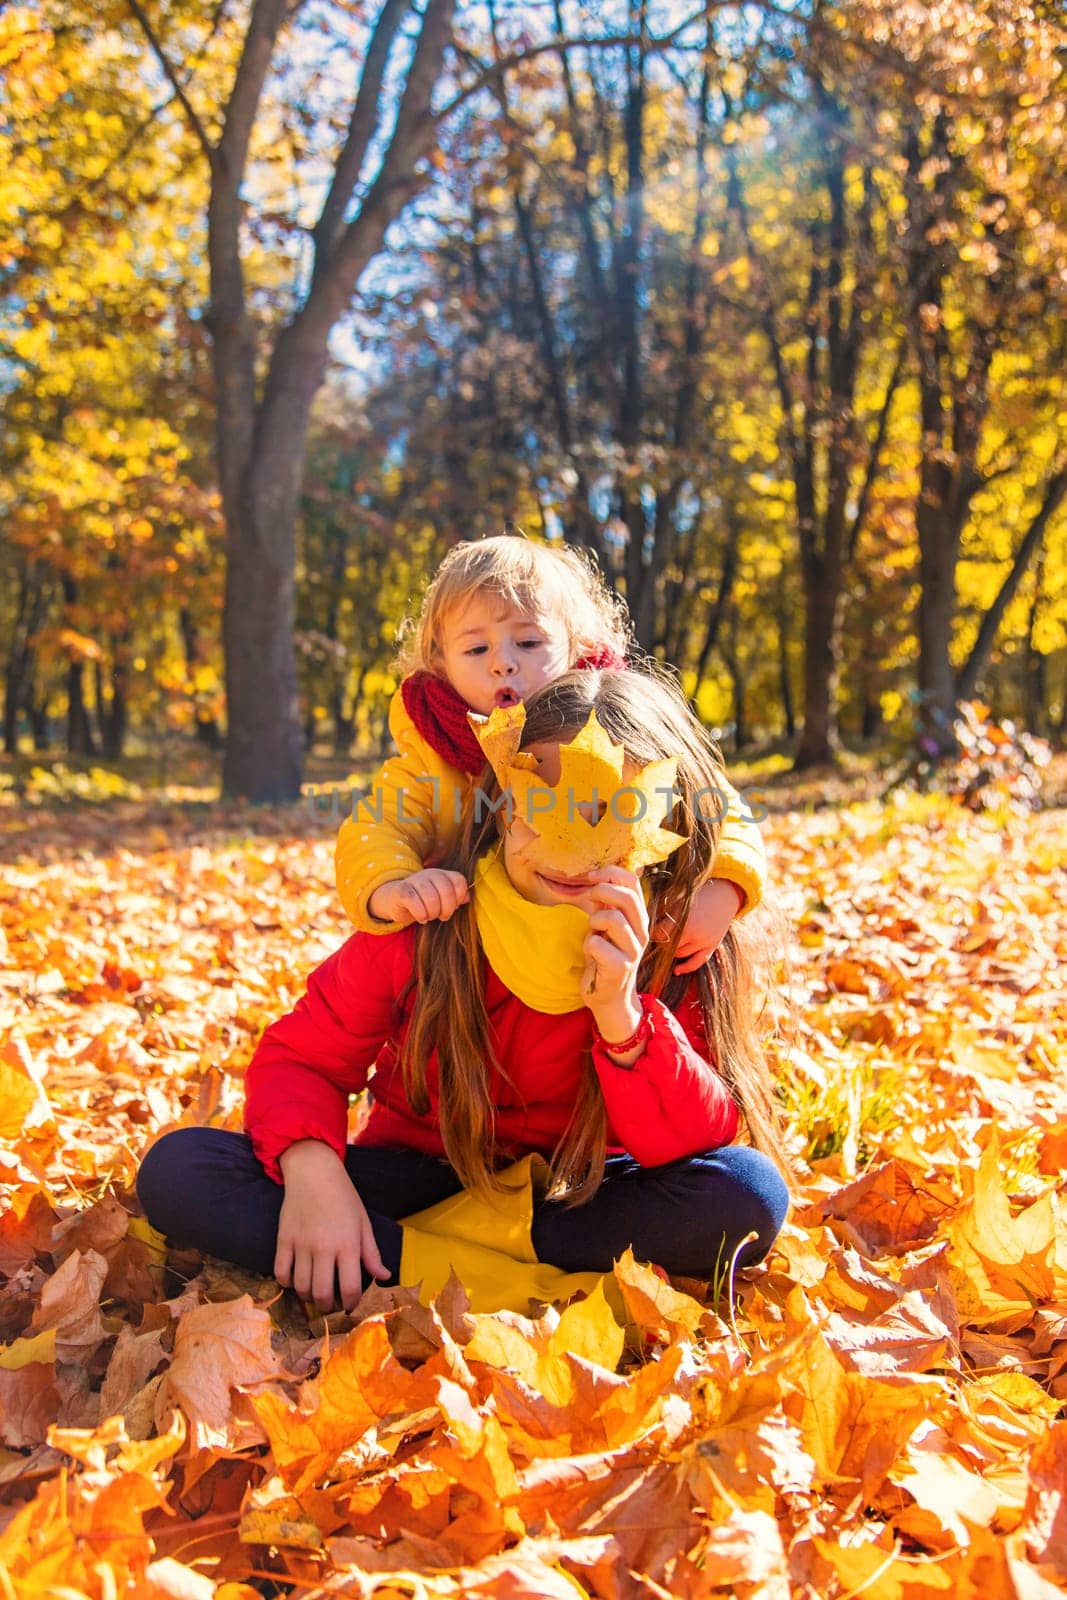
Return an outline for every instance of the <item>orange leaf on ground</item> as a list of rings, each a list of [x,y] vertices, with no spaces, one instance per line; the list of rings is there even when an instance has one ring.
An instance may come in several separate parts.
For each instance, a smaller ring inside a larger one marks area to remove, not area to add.
[[[1052,1423],[1046,1437],[1036,1446],[1029,1463],[1030,1485],[1024,1512],[1023,1527],[1028,1555],[1043,1568],[1047,1568],[1058,1581],[1067,1583],[1067,1421]]]
[[[669,1342],[694,1335],[708,1316],[707,1309],[691,1297],[676,1290],[649,1267],[636,1261],[629,1248],[615,1264],[614,1277],[620,1288],[628,1316],[642,1332]]]
[[[806,1221],[830,1219],[839,1223],[839,1230],[868,1257],[909,1250],[931,1238],[946,1208],[940,1200],[918,1187],[908,1170],[899,1160],[891,1160],[872,1167],[861,1176],[818,1202],[803,1215]]]
[[[0,1046],[0,1140],[14,1142],[22,1136],[28,1119],[42,1120],[48,1117],[49,1110],[39,1076],[24,1040],[17,1033],[9,1033]]]
[[[961,1317],[974,1327],[999,1327],[1010,1331],[1029,1323],[1037,1306],[1053,1301],[1057,1296],[1056,1241],[1058,1219],[1054,1196],[1048,1192],[1020,1214],[1014,1217],[1004,1186],[1000,1144],[994,1131],[975,1174],[973,1199],[965,1202],[946,1225],[950,1266]]]

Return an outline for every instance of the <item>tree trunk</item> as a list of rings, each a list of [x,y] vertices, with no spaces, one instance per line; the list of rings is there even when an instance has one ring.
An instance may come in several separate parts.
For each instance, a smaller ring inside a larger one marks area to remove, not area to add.
[[[303,747],[292,636],[294,620],[294,535],[297,495],[279,496],[275,467],[263,461],[260,497],[275,506],[270,538],[251,505],[241,506],[242,517],[229,531],[223,626],[227,692],[227,733],[222,785],[227,795],[241,795],[257,803],[288,803],[300,795]],[[302,464],[306,430],[292,436],[288,446],[290,471]]]
[[[642,311],[640,287],[645,225],[644,140],[646,93],[646,58],[647,0],[631,0],[629,26],[639,42],[626,48],[627,92],[623,123],[627,176],[623,226],[615,261],[615,300],[621,374],[617,438],[623,452],[623,480],[617,492],[619,514],[629,533],[626,554],[627,601],[638,645],[649,651],[653,642],[656,566],[646,560],[647,519],[640,493],[634,493],[627,473],[635,467],[634,458],[640,442],[643,411],[643,383],[641,337]]]
[[[780,574],[776,597],[778,657],[779,681],[786,737],[792,740],[796,733],[796,723],[789,658],[788,611],[783,570]]]
[[[29,712],[33,738],[34,752],[41,753],[50,749],[49,731],[49,720],[47,699],[38,700],[31,698]]]
[[[128,729],[128,705],[129,671],[124,657],[128,646],[123,640],[115,640],[113,644],[113,656],[109,697],[105,708],[101,708],[103,754],[110,760],[119,760],[124,753],[125,741]]]
[[[67,677],[67,749],[70,754],[92,756],[97,753],[84,694],[84,661],[72,659],[68,662]],[[62,590],[65,607],[69,609],[77,604],[78,592],[76,581],[68,575],[62,577]]]
[[[211,177],[207,244],[211,299],[209,318],[216,391],[216,445],[227,546],[223,633],[227,696],[227,744],[222,785],[226,794],[264,802],[291,802],[300,792],[302,747],[293,646],[295,529],[311,405],[324,373],[331,330],[348,306],[364,269],[381,249],[389,225],[428,180],[422,162],[438,140],[433,98],[451,33],[454,0],[426,0],[401,89],[386,92],[390,55],[409,10],[408,0],[385,0],[372,26],[347,127],[312,236],[313,258],[307,293],[270,349],[257,350],[257,334],[249,306],[242,255],[246,169],[264,91],[281,35],[295,14],[289,0],[251,0],[238,65],[222,107],[222,129],[217,139],[202,122],[141,1],[126,0],[206,158]],[[353,216],[351,202],[362,179],[366,186]]]
[[[1026,644],[1024,660],[1024,720],[1027,727],[1036,734],[1043,734],[1047,729],[1046,702],[1048,686],[1047,657],[1035,649],[1034,638],[1043,591],[1045,562],[1045,545],[1041,546],[1036,563],[1033,594],[1028,613]]]
[[[68,667],[67,678],[68,712],[67,719],[67,753],[93,757],[97,753],[84,696],[84,662],[71,660]]]
[[[942,502],[929,498],[921,491],[917,511],[920,587],[917,621],[919,644],[919,691],[931,714],[931,731],[941,744],[945,753],[950,753],[956,743],[952,731],[956,701],[956,683],[950,657],[952,628],[956,610],[956,573],[960,544],[960,529]]]
[[[720,647],[731,680],[733,719],[734,723],[733,748],[735,754],[739,753],[748,741],[748,735],[745,700],[745,681],[736,646],[736,621],[732,621],[730,642]]]
[[[834,763],[840,751],[836,710],[842,592],[840,577],[826,581],[823,563],[817,559],[803,559],[805,600],[804,678],[804,726],[793,764],[796,770]]]
[[[19,595],[6,666],[4,722],[4,749],[9,755],[17,752],[19,711],[31,709],[33,701],[33,684],[36,662],[36,635],[44,616],[47,600],[44,582],[37,566],[20,564]]]
[[[361,666],[351,698],[351,712],[344,713],[344,684],[342,676],[338,673],[331,695],[331,710],[334,726],[333,742],[334,754],[339,757],[347,756],[351,749],[355,730],[355,710],[359,703],[366,674],[367,666]]]

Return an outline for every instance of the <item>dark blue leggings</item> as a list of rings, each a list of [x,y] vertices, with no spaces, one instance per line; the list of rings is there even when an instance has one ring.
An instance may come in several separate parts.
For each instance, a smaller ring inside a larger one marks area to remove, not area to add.
[[[608,1271],[625,1249],[673,1274],[712,1279],[725,1265],[741,1240],[751,1231],[758,1236],[738,1257],[742,1265],[759,1259],[767,1252],[785,1217],[789,1198],[784,1181],[769,1158],[746,1146],[732,1145],[653,1168],[643,1167],[627,1156],[609,1156],[602,1185],[587,1203],[572,1208],[550,1200],[535,1203],[532,1239],[538,1259],[566,1270]],[[194,1247],[266,1275],[272,1274],[283,1189],[266,1175],[246,1134],[191,1126],[164,1136],[147,1154],[138,1173],[137,1191],[149,1221],[175,1244]],[[395,1278],[400,1268],[401,1232],[397,1220],[448,1197],[461,1187],[456,1173],[444,1160],[404,1148],[351,1145],[346,1150],[345,1167],[368,1212],[382,1259]]]

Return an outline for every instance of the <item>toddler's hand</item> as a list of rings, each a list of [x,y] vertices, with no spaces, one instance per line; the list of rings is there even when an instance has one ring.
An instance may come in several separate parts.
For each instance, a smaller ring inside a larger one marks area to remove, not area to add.
[[[726,879],[713,879],[701,885],[693,897],[688,918],[676,949],[675,974],[693,973],[704,965],[721,943],[731,923],[744,905],[744,894],[738,886]],[[658,943],[666,942],[672,932],[669,923],[661,920],[654,928],[653,937]]]
[[[462,874],[440,868],[430,868],[380,886],[369,896],[368,909],[372,916],[382,921],[407,925],[414,923],[424,924],[433,920],[449,920],[456,910],[470,899],[469,885]]]
[[[327,1308],[333,1305],[336,1279],[344,1308],[351,1311],[362,1295],[362,1266],[371,1276],[386,1280],[391,1274],[382,1261],[367,1212],[342,1163],[331,1148],[319,1140],[301,1140],[290,1146],[279,1158],[286,1187],[278,1228],[274,1275],[280,1284],[293,1287],[302,1298]]]

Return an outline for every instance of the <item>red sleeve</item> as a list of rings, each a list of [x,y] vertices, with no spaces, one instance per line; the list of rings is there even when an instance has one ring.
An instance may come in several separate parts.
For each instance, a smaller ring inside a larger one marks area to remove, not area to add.
[[[310,975],[306,992],[294,1009],[267,1028],[247,1069],[245,1125],[258,1158],[274,1181],[282,1182],[278,1158],[293,1142],[311,1138],[325,1142],[343,1159],[347,1138],[347,1098],[366,1086],[370,1068],[398,1022],[397,998],[411,973],[414,945],[411,930],[391,935],[356,934]]]
[[[640,996],[652,1030],[644,1051],[631,1068],[617,1066],[598,1043],[592,1057],[604,1094],[610,1126],[628,1153],[643,1166],[655,1166],[730,1143],[737,1133],[738,1111],[725,1082],[707,1059],[708,1050],[699,1002],[691,985],[676,1015],[652,996]]]

